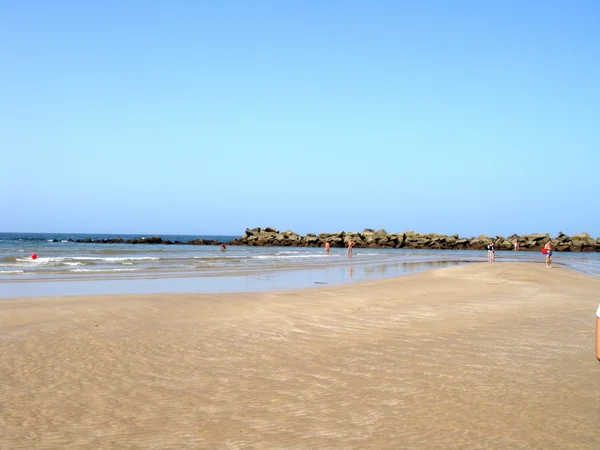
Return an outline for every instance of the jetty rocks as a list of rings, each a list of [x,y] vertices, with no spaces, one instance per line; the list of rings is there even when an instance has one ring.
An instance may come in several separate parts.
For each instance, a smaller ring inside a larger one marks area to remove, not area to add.
[[[99,239],[69,239],[68,242],[103,244],[151,244],[174,245],[219,245],[223,243],[230,245],[249,246],[306,247],[323,247],[327,241],[331,247],[346,247],[349,240],[353,240],[358,248],[393,248],[471,250],[485,250],[493,240],[498,250],[514,250],[517,240],[522,251],[539,251],[550,238],[556,251],[587,252],[600,252],[600,238],[594,239],[587,233],[581,233],[568,236],[561,232],[555,238],[546,233],[540,233],[521,235],[514,234],[508,237],[496,236],[461,237],[457,234],[449,235],[435,233],[423,234],[412,231],[397,233],[389,233],[383,229],[375,230],[367,228],[360,232],[339,232],[301,235],[289,230],[281,232],[273,227],[260,228],[246,229],[244,235],[227,242],[215,240],[198,239],[187,241],[173,241],[156,236],[125,240],[121,238]]]
[[[485,235],[467,238],[461,237],[457,234],[449,235],[435,233],[423,234],[412,231],[407,231],[399,233],[389,233],[383,229],[375,230],[367,228],[360,232],[344,232],[300,235],[290,230],[281,232],[274,227],[246,229],[244,235],[231,241],[230,245],[308,247],[323,247],[327,241],[331,247],[345,247],[351,239],[355,242],[357,248],[393,248],[426,249],[479,250],[485,250],[493,240],[499,250],[514,250],[517,240],[521,250],[538,251],[551,239],[556,251],[589,252],[600,251],[600,238],[594,239],[587,233],[576,234],[569,236],[561,232],[558,236],[551,238],[549,233],[528,234],[519,236],[515,234],[507,237],[499,236],[490,237]]]
[[[177,241],[179,240],[172,241],[167,239],[163,240],[160,236],[155,236],[151,237],[143,237],[135,239],[125,240],[119,237],[118,238],[102,239],[94,239],[90,238],[73,240],[68,238],[68,242],[103,244],[153,244],[176,245],[220,245],[222,241],[213,240],[197,239],[189,241]],[[59,242],[61,241],[56,239],[52,242]]]

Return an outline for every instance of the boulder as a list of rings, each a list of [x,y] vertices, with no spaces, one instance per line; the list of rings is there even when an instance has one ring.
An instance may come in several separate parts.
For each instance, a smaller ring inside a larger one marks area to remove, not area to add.
[[[375,231],[374,235],[375,241],[378,244],[383,245],[388,242],[389,236],[387,232],[387,231],[383,229],[378,229],[380,230]]]
[[[447,249],[454,249],[456,246],[458,238],[458,235],[450,235],[452,236],[447,236],[442,243],[442,248]]]
[[[584,233],[580,233],[571,235],[571,239],[577,239],[586,240],[591,239],[591,236],[589,235],[590,234],[586,232]],[[561,233],[562,235],[562,232]]]
[[[488,236],[484,235],[480,235],[479,237],[471,238],[465,248],[469,248],[475,250],[485,250],[492,240]]]
[[[399,239],[401,239],[403,238],[396,233],[391,233],[393,234],[389,234],[387,238],[387,242],[390,242],[394,244],[395,245]]]
[[[364,229],[362,233],[360,234],[361,238],[365,244],[370,244],[375,243],[376,239],[376,237],[375,232],[371,229]]]
[[[356,232],[349,232],[344,235],[343,239],[343,243],[346,247],[350,240],[353,240],[356,244],[357,247],[359,247],[365,244],[365,243],[362,239],[360,234]]]
[[[284,232],[284,234],[287,238],[288,239],[292,241],[296,241],[300,242],[304,241],[304,237],[294,232],[289,231]]]
[[[343,237],[335,236],[334,236],[329,239],[330,245],[332,247],[337,247],[335,248],[344,247],[344,242]]]
[[[304,239],[307,245],[312,246],[318,246],[319,242],[319,241],[318,237],[314,234],[307,234]]]
[[[247,237],[254,236],[258,236],[262,230],[261,228],[256,228],[252,229],[246,228],[245,232],[245,236]]]
[[[550,235],[548,233],[544,234],[538,233],[533,233],[535,234],[524,235],[521,237],[527,241],[532,241],[537,242],[550,239]]]

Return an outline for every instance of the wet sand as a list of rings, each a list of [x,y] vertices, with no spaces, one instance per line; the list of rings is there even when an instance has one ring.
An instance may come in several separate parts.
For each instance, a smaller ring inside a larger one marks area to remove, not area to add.
[[[418,273],[398,278],[295,291],[252,294],[178,294],[12,299],[0,301],[0,449],[69,448],[353,449],[380,448],[600,448],[600,366],[594,358],[594,314],[600,300],[600,280],[561,268],[547,269],[541,263],[482,263]]]

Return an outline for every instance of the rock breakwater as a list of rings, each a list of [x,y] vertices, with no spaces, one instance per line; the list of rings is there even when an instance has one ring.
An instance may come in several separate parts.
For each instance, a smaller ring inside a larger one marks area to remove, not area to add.
[[[589,252],[600,251],[600,238],[594,239],[587,233],[576,234],[569,236],[561,232],[558,236],[552,237],[547,233],[540,233],[521,235],[514,234],[508,237],[481,235],[477,237],[461,237],[457,234],[449,235],[435,233],[423,234],[412,231],[397,233],[389,233],[383,229],[378,230],[366,229],[361,232],[343,232],[300,235],[290,230],[281,232],[275,228],[261,228],[247,229],[242,237],[232,240],[231,245],[270,246],[314,247],[322,247],[328,241],[331,247],[346,247],[349,241],[353,240],[358,248],[401,248],[418,249],[485,250],[490,243],[494,242],[499,250],[515,250],[515,241],[519,243],[520,250],[531,251],[539,251],[551,238],[556,251]]]
[[[180,241],[178,240],[172,241],[168,239],[163,239],[158,236],[153,236],[151,237],[141,237],[141,238],[125,240],[121,238],[99,239],[85,238],[87,239],[68,239],[67,242],[80,243],[109,244],[152,244],[175,245],[219,245],[223,242],[216,240],[197,239],[188,241]],[[63,241],[56,239],[51,242],[63,242]]]
[[[339,232],[301,235],[289,230],[283,232],[271,227],[249,229],[240,237],[224,243],[231,245],[252,246],[312,247],[323,247],[327,241],[331,247],[338,248],[347,246],[349,241],[353,240],[358,248],[405,248],[412,249],[485,250],[493,240],[499,250],[514,250],[515,242],[519,242],[520,250],[527,251],[539,251],[550,238],[556,251],[587,252],[600,252],[600,238],[595,239],[587,233],[568,235],[560,233],[555,238],[546,233],[539,233],[520,235],[514,234],[506,237],[481,235],[476,237],[462,237],[457,234],[450,235],[434,233],[423,234],[412,231],[389,233],[385,230],[365,229],[361,232]],[[83,239],[77,240],[69,239],[69,242],[113,244],[211,245],[220,245],[222,241],[198,239],[184,242],[165,240],[158,236],[153,236],[129,240],[120,238],[104,239]]]

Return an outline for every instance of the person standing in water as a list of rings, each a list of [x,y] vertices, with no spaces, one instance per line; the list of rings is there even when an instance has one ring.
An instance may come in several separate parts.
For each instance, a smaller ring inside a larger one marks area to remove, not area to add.
[[[325,254],[329,254],[330,252],[330,244],[328,240],[325,244]]]
[[[552,258],[552,241],[550,240],[545,244],[544,248],[546,252],[545,253],[546,266],[547,268],[551,268]]]
[[[356,244],[351,238],[348,242],[348,256],[352,256],[352,250],[353,248]]]
[[[225,243],[221,243],[220,250],[221,252],[225,252],[226,251],[226,247]]]
[[[488,262],[495,262],[495,245],[493,240],[488,246]]]
[[[514,250],[518,252],[520,249],[520,244],[518,240],[519,239],[516,239],[514,245]]]

